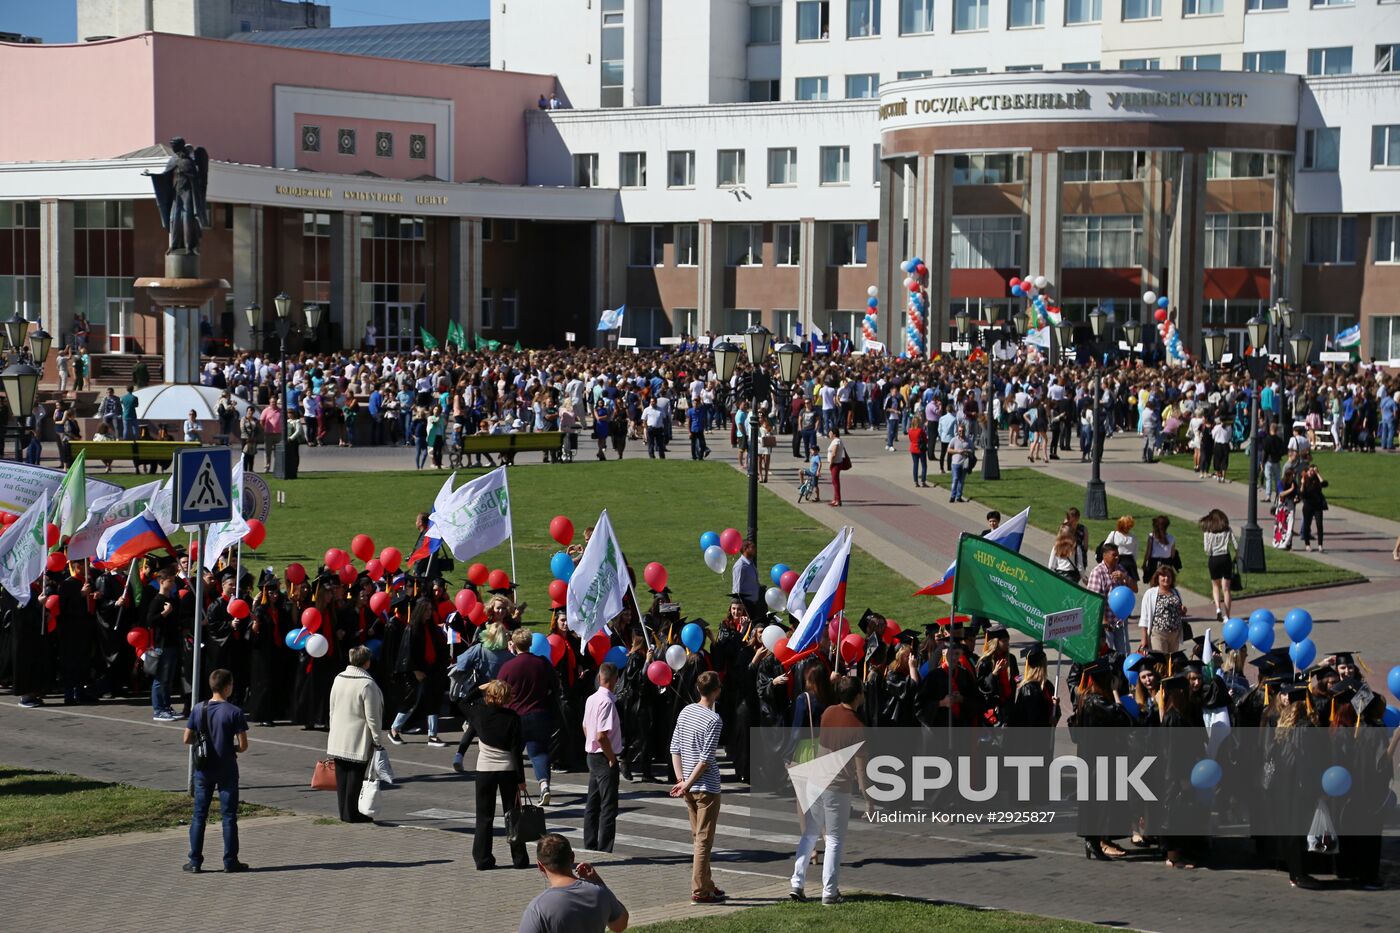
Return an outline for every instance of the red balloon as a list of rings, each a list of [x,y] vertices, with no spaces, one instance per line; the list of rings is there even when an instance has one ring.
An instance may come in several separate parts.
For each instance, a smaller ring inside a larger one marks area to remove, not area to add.
[[[377,615],[382,614],[389,609],[391,602],[391,596],[386,592],[380,591],[372,594],[369,600],[369,604],[371,611]]]
[[[126,639],[129,645],[139,654],[143,653],[150,644],[150,631],[143,627],[134,627],[127,632]]]
[[[792,650],[788,648],[788,638],[785,636],[778,640],[774,647],[773,652],[774,657],[781,663],[785,664],[791,659],[794,654]]]
[[[245,600],[236,598],[229,601],[227,608],[229,615],[236,619],[244,619],[248,617],[250,613],[250,608],[248,604]]]
[[[550,533],[554,540],[562,546],[566,547],[570,545],[574,536],[574,527],[570,519],[563,515],[557,515],[550,521]]]
[[[842,616],[833,616],[828,623],[828,637],[830,642],[835,643],[841,642],[844,637],[852,632],[848,621]]]
[[[263,542],[266,536],[266,528],[263,522],[255,518],[248,519],[246,523],[249,529],[243,538],[243,543],[247,545],[250,549],[256,550]]]
[[[547,640],[550,646],[551,663],[557,665],[563,658],[568,648],[568,644],[564,637],[556,632],[548,636]]]
[[[794,570],[789,570],[780,575],[779,587],[785,593],[790,593],[799,578],[798,572]]]
[[[189,545],[188,554],[191,564],[197,564],[199,558],[200,548],[200,543],[198,539],[194,539]]]
[[[373,581],[377,582],[383,578],[384,574],[384,568],[382,562],[377,559],[371,559],[366,562],[365,570],[368,575]]]
[[[863,655],[865,648],[865,640],[858,634],[853,633],[845,636],[841,641],[840,652],[842,660],[849,664],[854,662]]]
[[[651,562],[645,566],[643,575],[646,583],[651,590],[659,592],[666,588],[668,574],[665,567],[658,562]]]
[[[1167,321],[1168,313],[1166,309],[1157,309],[1154,313],[1154,317],[1156,321],[1161,322]]]
[[[927,275],[928,271],[928,267],[923,263],[919,263],[916,268],[916,272],[920,275]]]
[[[56,551],[48,555],[46,562],[46,566],[48,571],[57,573],[63,571],[67,564],[66,555],[61,551]]]
[[[648,665],[646,672],[648,678],[655,686],[663,688],[669,686],[673,678],[673,672],[665,661],[657,660]]]
[[[1012,276],[1008,283],[1010,287],[1014,287],[1020,284],[1022,280],[1019,276]]]
[[[445,622],[454,610],[453,603],[446,601],[438,603],[436,610],[436,618],[439,623]]]
[[[56,546],[60,539],[60,531],[57,525],[51,523],[46,525],[46,543],[49,548]]]
[[[343,551],[337,548],[330,548],[325,553],[323,557],[323,563],[330,572],[338,572],[346,563],[348,559],[348,555]]]
[[[60,596],[56,594],[49,595],[44,603],[49,613],[57,615],[60,610]]]
[[[0,514],[0,525],[3,525],[7,527],[12,524],[17,520],[18,516],[13,513],[5,512]]]
[[[346,563],[341,566],[337,573],[341,582],[347,586],[353,583],[356,579],[358,574],[353,565]]]
[[[490,572],[488,579],[488,587],[492,590],[505,590],[510,588],[511,582],[508,575],[502,570],[497,569]]]
[[[586,646],[589,654],[597,665],[601,665],[606,655],[612,646],[610,637],[604,632],[600,631],[591,638]]]
[[[479,601],[475,593],[469,589],[460,589],[454,598],[453,603],[457,611],[464,616],[469,616],[472,608],[477,605]]]
[[[883,629],[880,632],[880,638],[885,644],[892,645],[897,643],[901,628],[894,619],[886,619]]]
[[[307,577],[307,573],[303,565],[295,562],[288,565],[285,572],[286,579],[293,585],[298,585],[304,582]]]
[[[475,625],[480,626],[486,621],[487,615],[484,607],[478,602],[472,609],[468,616],[469,620]]]
[[[351,545],[351,551],[356,557],[362,561],[366,561],[372,558],[375,552],[375,546],[373,540],[368,535],[362,534],[356,534],[352,540]]]
[[[380,553],[379,560],[383,567],[384,571],[391,574],[395,573],[399,570],[402,563],[402,555],[398,548],[390,547],[386,547]]]
[[[733,528],[726,528],[720,535],[720,545],[725,554],[732,556],[739,553],[741,549],[743,539],[739,532]]]
[[[468,580],[473,584],[479,586],[486,584],[489,578],[490,572],[486,565],[479,563],[474,563],[468,568],[467,575]]]
[[[911,293],[918,292],[920,288],[920,284],[916,281],[911,281],[908,287],[908,289]]]
[[[309,607],[303,611],[301,618],[302,627],[309,633],[313,634],[318,632],[322,624],[322,616],[318,609],[314,607]]]
[[[551,609],[558,608],[566,606],[567,591],[568,585],[566,581],[556,579],[550,582],[549,587],[549,594],[551,601]]]

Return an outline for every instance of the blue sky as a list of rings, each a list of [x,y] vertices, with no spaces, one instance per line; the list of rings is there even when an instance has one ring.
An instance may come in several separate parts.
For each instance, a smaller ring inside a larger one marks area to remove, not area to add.
[[[488,0],[328,0],[332,10],[332,26],[373,25],[408,22],[430,22],[461,19],[485,18],[488,14]],[[48,43],[76,41],[76,0],[0,0],[0,31],[37,35]]]

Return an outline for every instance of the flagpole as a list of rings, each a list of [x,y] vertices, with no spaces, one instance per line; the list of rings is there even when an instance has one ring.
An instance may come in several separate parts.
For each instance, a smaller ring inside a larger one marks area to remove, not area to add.
[[[511,565],[511,580],[512,584],[517,583],[516,564],[513,527],[513,510],[510,518],[511,524],[511,531],[509,536]],[[505,488],[508,507],[511,500],[510,496],[508,476],[508,472],[503,472],[503,484]]]
[[[629,578],[628,589],[629,596],[631,595],[634,607],[637,614],[639,623],[642,629],[647,646],[649,651],[653,650],[653,644],[645,621],[645,617],[641,611],[639,602],[636,596],[635,590],[631,584]]]

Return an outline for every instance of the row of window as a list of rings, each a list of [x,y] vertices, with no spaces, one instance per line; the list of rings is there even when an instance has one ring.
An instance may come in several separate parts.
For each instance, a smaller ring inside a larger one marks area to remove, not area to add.
[[[819,183],[828,186],[849,185],[851,181],[851,150],[849,146],[824,146],[819,149]],[[797,186],[798,150],[794,147],[777,147],[766,150],[766,184],[770,187]],[[738,188],[748,184],[747,151],[743,149],[722,149],[716,153],[715,186],[721,188]],[[691,189],[696,187],[696,152],[692,150],[672,150],[667,152],[666,187],[670,189]],[[648,154],[644,152],[621,152],[618,158],[618,186],[622,188],[646,188],[648,184]],[[578,153],[573,156],[573,184],[577,187],[600,187],[599,157],[598,153]],[[881,152],[879,144],[873,144],[872,181],[878,184]]]
[[[319,125],[304,125],[301,130],[301,151],[308,153],[319,153],[322,149],[322,131]],[[352,128],[341,128],[336,131],[336,153],[342,155],[356,155],[358,145],[357,130]],[[394,133],[389,131],[375,131],[374,154],[382,158],[393,158],[395,150]],[[409,158],[417,160],[427,160],[427,139],[425,134],[409,134]]]
[[[819,42],[831,39],[832,0],[798,0],[796,7],[796,42]],[[845,39],[866,39],[882,34],[882,0],[845,0]],[[935,32],[935,0],[897,0],[900,35],[926,35]],[[782,40],[781,3],[752,6],[750,13],[749,43],[753,44],[776,44]],[[990,23],[990,0],[951,0],[951,31],[956,32],[986,31]],[[1046,23],[1046,0],[1007,0],[1007,29],[1043,27]],[[1064,25],[1096,24],[1102,21],[1103,0],[1065,0]],[[1121,0],[1121,21],[1162,19],[1162,0]],[[1182,16],[1188,18],[1225,15],[1225,0],[1182,0]],[[1247,0],[1247,13],[1281,12],[1289,8],[1289,0]],[[1354,0],[1299,0],[1314,8],[1354,6]],[[1378,0],[1383,3],[1400,0]]]
[[[1323,127],[1304,130],[1302,169],[1308,171],[1338,171],[1341,139],[1341,127]],[[1372,126],[1370,164],[1372,168],[1400,168],[1400,124]]]
[[[1305,263],[1314,265],[1333,264],[1355,264],[1358,254],[1357,217],[1344,215],[1309,215],[1306,224]],[[1378,264],[1400,263],[1400,215],[1390,214],[1372,216],[1371,261]]]
[[[670,225],[634,225],[629,228],[629,265],[636,267],[654,267],[666,265],[666,244],[671,244],[671,266],[692,267],[698,264],[698,225],[691,223]],[[831,266],[866,266],[869,232],[867,223],[839,222],[827,224],[828,240],[826,263]],[[741,223],[724,225],[724,249],[726,266],[764,266],[765,225],[761,223]],[[800,264],[802,252],[800,224],[794,222],[772,223],[772,265],[779,267],[794,267]]]

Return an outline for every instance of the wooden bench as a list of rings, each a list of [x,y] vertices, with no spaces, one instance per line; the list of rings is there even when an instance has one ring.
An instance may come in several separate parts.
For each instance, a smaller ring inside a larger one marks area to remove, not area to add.
[[[544,432],[477,435],[466,435],[461,440],[460,449],[448,449],[449,465],[455,469],[461,467],[463,455],[500,454],[506,462],[513,462],[515,453],[529,452],[558,453],[562,448],[564,437],[563,432]]]
[[[88,460],[107,463],[123,460],[131,461],[135,469],[147,464],[168,465],[177,450],[201,446],[197,443],[181,441],[138,440],[134,441],[71,441],[70,448],[72,456],[76,457],[80,451],[86,451]]]

